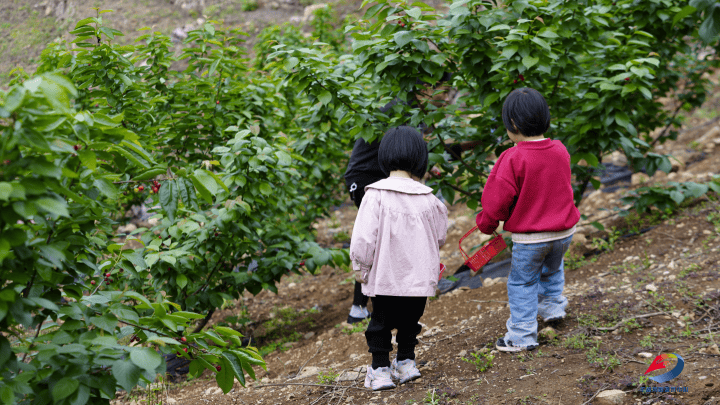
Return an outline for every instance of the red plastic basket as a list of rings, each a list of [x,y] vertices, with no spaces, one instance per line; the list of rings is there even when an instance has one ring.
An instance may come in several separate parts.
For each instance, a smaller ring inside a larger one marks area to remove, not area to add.
[[[440,267],[439,280],[441,280],[444,272],[446,268],[444,264],[440,263]]]
[[[479,270],[501,251],[507,247],[507,246],[503,238],[495,232],[493,232],[494,238],[492,239],[475,253],[472,257],[469,257],[463,250],[461,245],[462,241],[478,228],[476,225],[459,240],[459,247],[462,254],[465,259],[465,264],[475,272]]]

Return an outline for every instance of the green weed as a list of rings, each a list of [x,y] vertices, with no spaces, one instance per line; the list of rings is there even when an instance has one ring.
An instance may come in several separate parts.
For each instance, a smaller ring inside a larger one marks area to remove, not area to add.
[[[486,371],[493,366],[494,355],[487,353],[479,352],[475,352],[470,354],[472,357],[472,359],[468,359],[464,357],[460,359],[469,363],[475,365],[477,371],[482,372]]]
[[[319,384],[333,384],[339,375],[340,374],[336,372],[331,368],[326,372],[322,371],[318,374],[317,380]]]
[[[654,347],[653,338],[649,335],[645,335],[639,342],[640,346],[646,348],[650,348]]]

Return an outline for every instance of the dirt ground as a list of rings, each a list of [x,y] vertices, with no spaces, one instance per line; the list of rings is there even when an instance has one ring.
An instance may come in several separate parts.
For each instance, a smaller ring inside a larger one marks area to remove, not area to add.
[[[619,199],[629,191],[648,184],[675,181],[706,181],[713,175],[720,160],[718,116],[720,95],[715,95],[689,117],[678,140],[666,143],[660,151],[677,157],[675,171],[650,178],[642,174],[633,174],[633,185],[608,194],[601,190],[590,193],[579,207],[588,218],[582,221],[566,260],[566,294],[570,301],[567,320],[555,329],[556,339],[542,339],[540,349],[520,355],[494,352],[494,341],[504,334],[509,311],[504,281],[485,279],[485,287],[473,290],[459,289],[429,301],[421,321],[424,325],[416,352],[422,378],[392,390],[374,393],[363,388],[364,368],[371,362],[362,328],[344,324],[352,301],[352,273],[326,266],[317,274],[290,275],[280,282],[278,294],[264,291],[254,297],[248,293],[235,306],[216,312],[211,322],[228,324],[257,339],[256,344],[266,350],[267,371],[258,369],[257,379],[243,388],[237,381],[231,393],[223,395],[209,372],[193,380],[170,384],[164,403],[266,404],[583,404],[601,391],[613,389],[624,391],[624,404],[720,404],[720,350],[720,237],[720,203],[714,196],[697,199],[672,216],[654,215],[620,217],[607,210],[621,206]],[[474,212],[460,204],[450,206],[448,239],[440,254],[449,276],[464,263],[457,247],[458,239],[474,225]],[[330,218],[317,222],[318,243],[339,248],[351,233],[357,209],[349,200]],[[677,353],[686,362],[681,376],[665,384],[641,382],[641,378],[656,354]],[[687,393],[642,394],[638,385],[687,387]],[[491,367],[482,373],[467,360],[475,353],[494,356]],[[143,392],[133,392],[116,403],[139,403]],[[598,218],[607,230],[602,232],[587,224]],[[466,249],[485,240],[478,237],[463,244]],[[622,160],[617,154],[607,157],[606,162]]]

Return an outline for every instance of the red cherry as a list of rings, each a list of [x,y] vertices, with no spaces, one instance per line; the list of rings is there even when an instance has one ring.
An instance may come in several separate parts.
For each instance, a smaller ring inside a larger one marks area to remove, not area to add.
[[[107,278],[109,278],[111,275],[111,273],[106,273],[105,276]]]
[[[74,150],[77,151],[82,147],[79,145],[74,145]]]
[[[120,274],[121,273],[125,270],[121,268],[119,270]]]
[[[628,78],[623,79],[626,81],[630,81],[630,80],[629,76]]]
[[[3,162],[5,165],[9,165],[11,162],[10,160],[6,160]]]
[[[305,265],[305,261],[301,261],[299,264],[299,266],[304,266]]]
[[[515,84],[517,84],[517,79],[516,79],[512,82]]]
[[[91,285],[95,285],[96,283],[93,279],[90,283]]]
[[[112,283],[112,279],[107,279],[107,283],[109,284]]]
[[[216,100],[216,104],[220,104],[220,103],[219,99],[217,102]]]
[[[219,371],[221,371],[221,366],[216,366],[216,370]]]
[[[182,342],[186,342],[188,340],[184,337],[180,337],[182,338],[180,339]]]
[[[219,233],[217,232],[216,231],[214,235],[215,237],[219,236]]]
[[[144,190],[144,186],[142,185],[141,185],[138,187],[139,191],[143,191]]]
[[[183,349],[186,354],[188,352],[188,348],[185,348]]]
[[[399,25],[402,27],[405,27],[405,23],[401,21],[400,23],[399,21]]]
[[[521,81],[524,81],[525,79],[523,75],[521,74],[519,74],[519,77]]]

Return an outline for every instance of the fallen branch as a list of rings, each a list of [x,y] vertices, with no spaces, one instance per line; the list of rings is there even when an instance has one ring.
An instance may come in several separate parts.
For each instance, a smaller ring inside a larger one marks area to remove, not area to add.
[[[277,383],[273,384],[265,384],[253,387],[257,389],[261,388],[273,386],[289,386],[293,385],[298,386],[312,386],[317,387],[338,388],[340,387],[345,388],[352,388],[357,390],[366,391],[373,391],[368,389],[351,386],[347,386],[330,385],[322,384],[300,383]]]
[[[635,319],[651,317],[666,314],[666,312],[657,312],[648,314],[640,315],[624,319],[619,322],[611,327],[592,327],[592,329],[600,331],[613,331],[619,328],[629,321]]]
[[[310,360],[312,360],[319,352],[323,345],[324,340],[323,342],[321,339],[320,343],[321,342],[317,350],[314,355],[310,358],[303,364],[295,375],[295,376],[290,379],[297,378],[300,374],[301,372]]]
[[[591,403],[594,398],[602,391],[610,385],[604,384],[590,399],[582,404],[582,405],[586,405]]]

